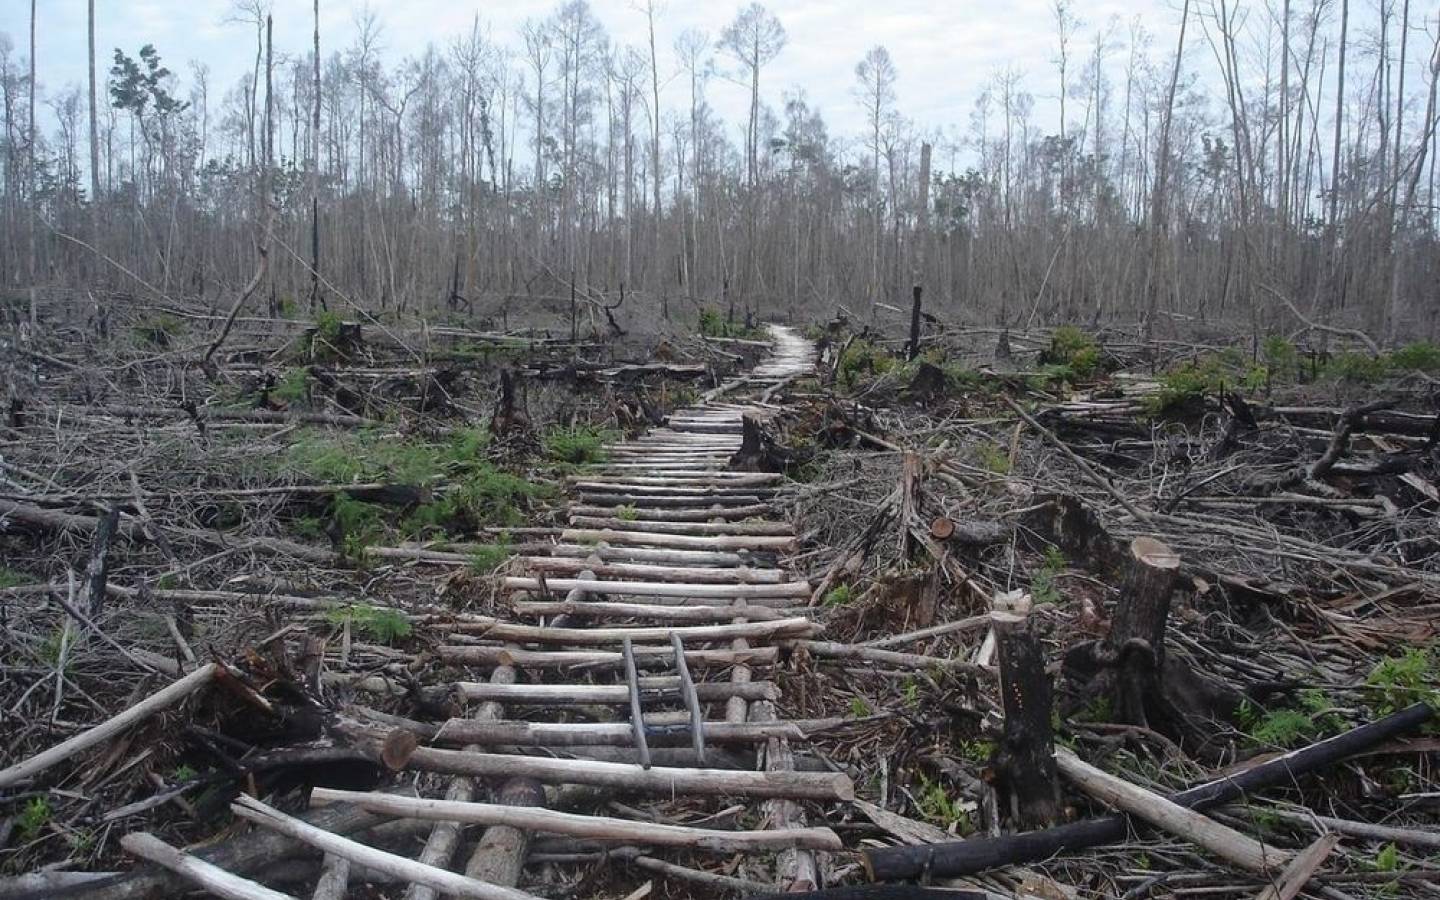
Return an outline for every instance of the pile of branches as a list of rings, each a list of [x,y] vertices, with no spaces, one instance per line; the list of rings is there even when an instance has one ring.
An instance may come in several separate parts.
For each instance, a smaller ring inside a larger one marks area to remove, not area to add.
[[[1081,389],[1045,379],[1039,369],[970,344],[964,354],[885,363],[847,384],[841,373],[842,335],[816,383],[796,386],[785,442],[817,448],[792,494],[808,544],[795,558],[819,587],[811,601],[828,609],[827,634],[853,649],[846,659],[800,654],[786,695],[805,716],[849,716],[851,727],[817,738],[828,758],[873,787],[850,829],[897,847],[867,854],[868,873],[879,878],[966,876],[968,885],[1005,893],[1026,886],[1038,896],[1147,896],[1157,891],[1253,897],[1285,867],[1248,872],[1183,831],[1147,828],[1143,817],[1104,837],[1112,852],[1044,857],[1096,844],[1070,842],[1063,822],[1122,808],[1102,784],[1061,754],[1062,780],[1048,748],[1062,738],[1084,763],[1108,770],[1153,800],[1212,778],[1253,771],[1260,785],[1266,759],[1360,729],[1381,752],[1300,778],[1210,817],[1273,848],[1303,850],[1321,833],[1332,833],[1296,878],[1333,896],[1421,895],[1440,879],[1433,862],[1434,740],[1413,738],[1440,700],[1440,658],[1434,650],[1440,595],[1440,411],[1424,378],[1391,380],[1377,401],[1309,383],[1252,394],[1223,389],[1169,411],[1156,401],[1166,381],[1120,370],[1137,359],[1156,371],[1180,348],[1158,343],[1104,349],[1106,361]],[[1025,725],[1010,701],[1029,677],[1028,702],[1054,712]],[[1049,335],[1005,335],[1040,367]],[[973,833],[993,836],[968,851],[945,843]],[[927,365],[947,375],[934,389],[920,390]],[[868,335],[870,345],[902,351],[902,343]],[[1408,731],[1410,743],[1383,743]]]

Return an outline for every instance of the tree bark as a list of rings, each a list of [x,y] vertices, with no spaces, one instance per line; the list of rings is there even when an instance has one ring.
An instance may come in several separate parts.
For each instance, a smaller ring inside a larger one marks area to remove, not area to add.
[[[1004,709],[1004,732],[992,762],[1003,806],[1008,801],[1009,820],[1027,828],[1049,826],[1059,818],[1060,802],[1054,755],[1052,720],[1053,699],[1050,678],[1046,671],[1043,647],[1029,617],[1017,622],[1002,621],[995,624],[998,641],[1001,695]]]

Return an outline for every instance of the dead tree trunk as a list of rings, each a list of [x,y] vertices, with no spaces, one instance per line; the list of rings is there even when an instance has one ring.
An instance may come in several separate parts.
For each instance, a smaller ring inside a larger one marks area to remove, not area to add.
[[[914,360],[920,353],[920,336],[922,312],[922,287],[919,283],[913,286],[913,301],[911,315],[909,337],[907,348],[907,360]]]
[[[119,524],[119,509],[112,505],[103,516],[99,518],[86,571],[86,613],[92,620],[98,618],[103,609],[108,577],[108,550]]]
[[[1023,828],[1036,828],[1051,825],[1059,818],[1060,804],[1053,744],[1052,711],[1052,685],[1046,672],[1043,648],[1027,617],[1018,621],[997,623],[1001,691],[1004,710],[1004,733],[992,760],[996,788],[1012,825]]]

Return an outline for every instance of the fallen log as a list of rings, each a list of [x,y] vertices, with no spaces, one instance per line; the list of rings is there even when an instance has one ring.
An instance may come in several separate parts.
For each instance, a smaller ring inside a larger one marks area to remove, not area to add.
[[[563,578],[548,579],[543,587],[538,578],[512,577],[503,578],[502,585],[506,590],[536,592],[545,589],[552,591],[582,590],[591,594],[709,599],[808,597],[812,591],[808,582],[787,582],[748,584],[704,584],[664,583],[637,581],[606,581],[595,579]]]
[[[84,884],[75,885],[47,893],[48,898],[72,900],[142,900],[147,897],[180,895],[189,888],[186,879],[162,867],[145,867]],[[306,845],[286,835],[266,830],[256,830],[232,838],[214,846],[198,847],[189,851],[193,856],[231,872],[244,873],[263,865],[269,865],[307,851]],[[382,822],[384,818],[349,805],[337,805],[305,813],[304,817],[310,824],[335,834],[348,834],[371,828]]]
[[[1215,855],[1249,872],[1266,875],[1289,862],[1289,856],[1223,824],[1086,763],[1070,751],[1061,748],[1055,752],[1055,760],[1061,772],[1088,794],[1161,829],[1205,848]]]
[[[840,850],[843,844],[830,828],[815,828],[732,831],[661,824],[598,816],[574,814],[540,808],[442,801],[385,794],[316,788],[311,797],[318,802],[336,801],[349,802],[374,812],[403,817],[486,825],[503,824],[522,829],[582,838],[656,846],[680,847],[726,853],[752,850],[800,847],[821,850]]]
[[[704,522],[666,522],[619,518],[614,515],[615,509],[605,509],[606,516],[570,515],[569,524],[574,527],[597,529],[619,529],[658,534],[711,535],[743,535],[794,536],[792,526],[782,522],[765,522],[733,521],[720,523]]]
[[[817,657],[861,661],[905,669],[924,670],[937,669],[960,672],[993,679],[995,673],[988,668],[980,666],[963,659],[930,656],[877,649],[872,647],[825,641],[805,640],[786,641],[788,646],[805,650]]]
[[[739,637],[769,639],[814,634],[822,627],[801,616],[768,622],[750,622],[741,624],[661,627],[563,628],[516,625],[485,618],[454,623],[450,630],[465,632],[477,632],[487,638],[525,642],[580,645],[619,644],[627,637],[635,641],[668,641],[671,632],[688,641],[718,641]]]
[[[349,859],[352,863],[392,874],[408,882],[427,885],[444,893],[481,900],[539,900],[534,895],[470,878],[372,847],[326,831],[280,812],[243,793],[231,806],[232,812],[239,817],[290,836],[334,855]]]
[[[682,581],[704,583],[777,583],[786,579],[788,575],[779,569],[765,569],[743,566],[732,568],[679,567],[626,563],[595,563],[577,558],[532,556],[519,558],[518,563],[529,569],[573,575],[587,568],[597,577],[606,578],[655,581]]]
[[[236,875],[177,849],[149,833],[135,832],[121,837],[121,847],[132,855],[159,865],[179,875],[210,893],[228,900],[296,900],[291,895],[269,889],[255,882]]]
[[[793,537],[777,536],[756,536],[712,535],[700,536],[676,535],[662,535],[624,530],[596,529],[567,529],[561,532],[561,541],[621,544],[636,544],[644,546],[711,551],[715,550],[768,549],[778,551],[792,549],[796,543]]]
[[[1326,860],[1337,846],[1339,839],[1336,834],[1325,834],[1297,854],[1275,883],[1269,885],[1256,895],[1255,900],[1294,900],[1306,886],[1315,873]]]
[[[631,746],[634,732],[628,723],[534,723],[522,720],[483,722],[466,718],[452,718],[442,725],[434,740],[441,743],[517,746]],[[831,719],[755,723],[703,722],[702,731],[706,743],[761,743],[772,737],[785,737],[800,741],[810,734],[842,725],[846,720]],[[657,746],[690,744],[692,731],[690,724],[653,724],[647,716],[646,729],[647,740]]]
[[[600,601],[575,603],[564,601],[513,601],[510,606],[514,614],[528,616],[570,616],[584,618],[646,618],[657,621],[686,622],[725,622],[733,619],[733,608],[720,606],[684,605],[671,606],[641,603],[607,602]],[[755,607],[748,619],[771,621],[786,617],[786,611],[763,607]]]
[[[187,675],[135,705],[93,727],[70,738],[58,745],[0,771],[0,787],[7,787],[27,781],[57,764],[104,742],[136,723],[184,699],[207,684],[215,677],[220,664],[211,663]]]
[[[632,764],[458,751],[420,747],[404,762],[407,769],[477,777],[528,777],[547,784],[583,784],[662,795],[713,794],[753,797],[850,801],[855,795],[850,777],[837,773],[738,771],[715,769],[654,767],[643,769]]]
[[[1021,864],[1050,858],[1057,854],[1123,841],[1129,832],[1130,818],[1121,814],[1071,823],[1050,829],[918,847],[890,847],[865,850],[863,860],[872,880],[887,881],[915,878],[926,872],[935,877],[963,876],[998,866]],[[1411,730],[1432,719],[1436,710],[1423,702],[1328,739],[1170,796],[1168,800],[1186,808],[1201,810],[1230,801],[1248,793],[1289,782]]]
[[[469,701],[492,701],[515,704],[582,705],[611,705],[629,703],[630,695],[626,685],[549,684],[497,684],[482,682],[457,682],[454,686],[457,694]],[[773,683],[761,681],[738,686],[727,682],[709,682],[696,685],[696,692],[703,701],[726,700],[735,695],[748,700],[779,699],[779,690]],[[681,693],[678,675],[639,679],[639,688],[644,699],[677,699]]]
[[[559,651],[534,651],[511,647],[444,645],[437,651],[441,659],[471,665],[492,665],[547,669],[583,666],[589,668],[619,667],[622,663],[622,654],[617,651],[587,650]],[[684,651],[687,665],[697,667],[774,664],[778,659],[778,648],[769,646],[738,651],[727,649],[697,649]],[[673,665],[673,650],[669,646],[634,647],[637,662]]]

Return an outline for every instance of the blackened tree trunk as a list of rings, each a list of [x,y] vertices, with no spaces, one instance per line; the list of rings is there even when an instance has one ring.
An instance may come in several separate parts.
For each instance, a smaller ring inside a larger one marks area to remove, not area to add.
[[[996,788],[1012,825],[1023,828],[1045,827],[1058,820],[1060,809],[1056,765],[1053,754],[1053,733],[1052,720],[1053,692],[1050,678],[1046,671],[1043,647],[1028,617],[1018,621],[997,623],[1001,691],[1005,718],[1003,735],[992,760]]]

